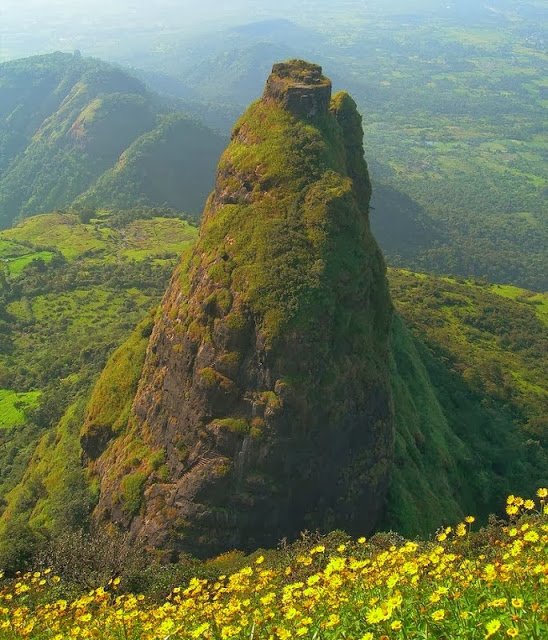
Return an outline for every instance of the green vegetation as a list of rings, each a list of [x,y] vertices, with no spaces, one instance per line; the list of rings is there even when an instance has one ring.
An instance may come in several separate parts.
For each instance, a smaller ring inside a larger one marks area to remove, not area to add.
[[[220,161],[219,172],[225,177],[223,189],[237,191],[242,202],[227,205],[205,220],[200,246],[208,253],[209,274],[220,282],[228,276],[232,284],[264,319],[262,329],[270,341],[292,320],[304,323],[314,315],[313,305],[324,308],[336,303],[326,303],[326,297],[336,297],[336,288],[329,288],[326,283],[344,268],[355,287],[371,276],[369,269],[378,255],[368,231],[360,229],[365,245],[362,253],[349,251],[354,241],[352,226],[359,214],[352,204],[352,184],[344,175],[347,163],[357,162],[364,176],[365,168],[362,158],[347,157],[345,132],[332,117],[323,116],[314,122],[294,119],[285,109],[275,104],[258,102],[251,106],[235,127],[232,141]],[[344,109],[355,110],[354,102],[347,106],[341,94],[333,99],[333,111],[345,123]],[[345,229],[338,237],[339,246],[331,246],[329,233]],[[261,192],[270,189],[275,196],[260,203]],[[368,184],[358,186],[363,197],[368,198]],[[302,200],[302,211],[294,206],[296,192]],[[224,244],[227,235],[235,239],[229,250]],[[360,137],[359,118],[351,134]],[[222,264],[219,258],[224,251],[229,257]],[[246,200],[257,201],[251,210]],[[385,308],[379,299],[379,316]],[[244,195],[247,183],[251,192]],[[340,320],[341,331],[346,321]]]
[[[211,188],[216,161],[223,145],[221,137],[190,119],[174,112],[174,108],[147,91],[139,81],[120,70],[100,61],[66,54],[57,53],[0,64],[0,228],[8,226],[15,220],[34,214],[69,206],[76,200],[87,207],[102,207],[122,209],[138,206],[168,206],[197,213]]]
[[[9,429],[23,425],[27,419],[27,413],[37,406],[40,395],[40,392],[17,393],[7,389],[0,389],[0,429]]]
[[[0,232],[0,256],[26,255],[29,264],[17,272],[0,271],[0,422],[0,496],[3,500],[24,474],[37,442],[45,432],[52,434],[57,422],[76,398],[85,397],[111,353],[158,302],[181,252],[195,240],[197,230],[170,210],[141,209],[130,211],[101,211],[84,224],[75,213],[55,213],[30,218],[14,228]],[[45,251],[52,256],[49,261],[37,260]],[[147,320],[140,328],[142,337],[147,331]],[[75,432],[78,446],[80,424]],[[100,411],[97,418],[102,420],[105,416]],[[128,379],[120,381],[121,389]]]
[[[392,381],[396,413],[396,448],[386,525],[410,535],[426,532],[473,509],[484,518],[493,507],[497,492],[531,491],[537,483],[545,483],[548,464],[546,453],[548,392],[544,373],[548,365],[547,356],[546,323],[535,314],[536,306],[527,302],[527,295],[546,303],[546,297],[519,290],[526,302],[510,301],[496,294],[500,287],[392,270],[390,280],[393,299],[405,325],[398,318],[393,327],[392,350]]]
[[[86,411],[86,418],[80,433],[85,451],[93,451],[94,457],[98,457],[110,439],[118,434],[126,428],[128,421],[132,404],[142,370],[148,338],[152,329],[154,319],[152,315],[141,322],[127,341],[110,357],[97,382],[94,387],[89,404]]]
[[[367,156],[371,158],[375,198],[371,224],[390,264],[417,270],[485,278],[492,282],[512,283],[542,291],[548,289],[546,258],[548,239],[545,160],[547,148],[542,133],[545,109],[544,66],[540,31],[534,17],[529,18],[526,10],[514,10],[509,3],[495,15],[478,10],[472,24],[465,16],[477,10],[467,7],[462,17],[416,18],[403,26],[401,16],[363,24],[349,24],[344,37],[351,48],[351,61],[346,63],[349,87],[365,117]]]
[[[148,309],[157,305],[179,253],[192,244],[196,230],[169,212],[143,210],[135,212],[102,212],[85,225],[73,213],[39,216],[0,234],[0,246],[5,253],[50,251],[55,257],[47,264],[33,264],[2,281],[3,314],[0,318],[0,388],[0,414],[3,418],[16,406],[18,420],[1,434],[0,495],[10,517],[4,516],[4,537],[16,533],[21,542],[9,557],[22,559],[47,532],[65,528],[65,522],[79,521],[97,498],[95,479],[81,480],[80,430],[85,424],[83,434],[123,431],[150,329],[150,318],[131,333]],[[547,296],[520,289],[391,270],[390,279],[393,299],[408,328],[396,318],[392,338],[392,384],[396,408],[396,453],[385,525],[413,535],[430,530],[473,509],[481,516],[493,509],[497,491],[526,491],[535,483],[542,484],[547,463],[538,442],[545,438],[546,390],[544,386]],[[163,455],[139,447],[122,454],[133,473],[165,474]],[[112,355],[90,399],[90,390],[109,354],[130,335],[128,343]],[[58,491],[72,485],[84,487],[75,503]],[[246,328],[246,319],[231,311],[227,317],[238,332]],[[276,412],[281,399],[273,392],[260,400]],[[66,503],[75,507],[71,516],[58,505]],[[123,371],[123,378],[110,377],[109,371]],[[67,417],[54,426],[74,400]],[[178,240],[179,246],[164,244],[165,239]],[[83,410],[87,407],[89,422],[83,423]],[[142,468],[130,461],[134,458],[145,462]],[[241,428],[236,418],[227,427]],[[162,254],[167,245],[173,248],[171,255]],[[231,352],[229,362],[240,359]],[[45,491],[42,478],[50,478]],[[251,423],[252,434],[261,431]]]
[[[123,505],[127,513],[134,516],[138,513],[141,505],[143,491],[145,483],[148,477],[147,473],[141,472],[136,472],[124,477],[121,484]]]
[[[421,278],[414,274],[403,271],[393,271],[391,281],[393,296],[407,325],[417,332],[426,343],[438,355],[446,358],[451,369],[460,375],[472,390],[506,406],[526,431],[530,427],[532,437],[547,437],[532,426],[545,416],[548,405],[548,390],[545,385],[545,375],[548,365],[546,330],[548,323],[546,316],[547,294],[536,294],[512,287],[503,287],[452,279]]]
[[[136,205],[152,206],[157,205],[195,212],[201,211],[205,200],[213,185],[214,170],[219,156],[224,147],[224,139],[187,116],[173,114],[162,118],[157,127],[138,138],[120,157],[117,163],[98,179],[95,185],[76,200],[76,206],[97,206],[126,209]]]

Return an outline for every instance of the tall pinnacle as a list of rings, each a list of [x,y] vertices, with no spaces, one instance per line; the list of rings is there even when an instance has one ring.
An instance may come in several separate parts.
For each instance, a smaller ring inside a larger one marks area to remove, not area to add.
[[[92,452],[83,438],[101,489],[94,515],[97,522],[113,522],[147,545],[208,556],[229,549],[274,545],[284,536],[294,537],[302,530],[343,528],[355,532],[369,533],[382,514],[393,452],[393,424],[388,347],[391,307],[383,258],[369,228],[368,211],[370,184],[363,154],[361,120],[353,100],[344,92],[331,98],[331,84],[318,66],[297,60],[275,65],[262,100],[251,105],[235,126],[230,143],[220,159],[214,194],[206,202],[199,238],[190,258],[175,273],[156,319],[126,430],[113,426]]]

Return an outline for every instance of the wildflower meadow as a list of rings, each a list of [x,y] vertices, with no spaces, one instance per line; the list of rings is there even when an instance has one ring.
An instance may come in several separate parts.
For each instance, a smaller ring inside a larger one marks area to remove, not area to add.
[[[211,579],[192,578],[187,584],[175,586],[163,601],[125,590],[123,580],[117,576],[107,584],[72,598],[63,597],[64,580],[49,569],[2,578],[0,589],[0,639],[30,638],[60,640],[67,638],[94,638],[100,640],[260,640],[288,640],[300,638],[314,640],[396,640],[520,638],[528,640],[545,640],[548,636],[546,579],[548,527],[547,489],[539,489],[536,501],[509,495],[506,505],[507,520],[495,522],[475,532],[475,517],[469,516],[455,526],[440,529],[430,541],[407,541],[387,535],[374,545],[363,538],[340,544],[316,543],[284,563],[286,556],[279,551],[253,555],[247,565],[232,573]]]

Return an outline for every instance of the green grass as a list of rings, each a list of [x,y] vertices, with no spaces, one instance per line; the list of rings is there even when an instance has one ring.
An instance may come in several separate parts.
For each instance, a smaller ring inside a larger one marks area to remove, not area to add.
[[[185,248],[193,244],[196,238],[196,228],[184,221],[177,221],[167,218],[155,218],[151,220],[138,220],[129,224],[124,233],[122,255],[128,259],[141,260],[153,256],[161,256],[167,254],[181,253]]]
[[[68,259],[73,259],[87,252],[95,250],[106,250],[108,246],[108,231],[92,225],[84,225],[80,223],[76,214],[53,213],[34,217],[24,221],[15,227],[2,232],[2,237],[8,239],[29,242],[38,247],[45,247],[57,250]]]
[[[28,248],[16,242],[9,241],[4,239],[0,239],[0,259],[7,259],[11,258],[18,257],[25,254],[29,251]]]
[[[54,257],[55,253],[48,251],[36,251],[38,252],[31,253],[27,255],[9,259],[4,259],[4,263],[10,276],[17,276],[30,264],[36,261],[40,261],[46,263],[50,261]]]
[[[9,429],[23,425],[27,419],[27,411],[36,408],[40,395],[39,391],[20,393],[6,389],[0,389],[0,429]]]
[[[47,248],[59,252],[68,260],[74,260],[88,253],[91,260],[94,253],[102,262],[121,257],[127,260],[143,260],[151,257],[178,254],[196,238],[196,229],[184,220],[158,216],[151,219],[134,220],[121,229],[114,229],[109,226],[109,218],[113,213],[108,211],[89,224],[83,224],[75,213],[59,213],[45,214],[27,219],[12,229],[2,231],[0,235],[0,259],[4,253],[8,257],[11,252],[25,250],[27,254],[8,262],[12,275],[18,275],[31,260],[37,258],[48,260],[54,255],[50,252],[33,250],[18,243],[24,242],[36,248]]]
[[[492,285],[489,290],[496,294],[511,299],[520,303],[530,305],[538,316],[547,327],[548,325],[548,294],[532,292],[521,288],[510,285]]]

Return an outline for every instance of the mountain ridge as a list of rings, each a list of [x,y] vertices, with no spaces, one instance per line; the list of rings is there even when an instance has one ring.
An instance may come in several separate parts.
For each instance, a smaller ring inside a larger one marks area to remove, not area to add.
[[[56,53],[0,64],[0,221],[0,225],[7,226],[17,219],[33,214],[70,206],[76,202],[95,207],[169,206],[196,213],[210,188],[216,159],[223,146],[222,137],[191,119],[174,113],[173,108],[145,88],[144,84],[122,70],[101,61],[68,54]],[[179,149],[178,162],[174,162],[170,147]],[[196,148],[202,149],[201,161],[195,164]]]

